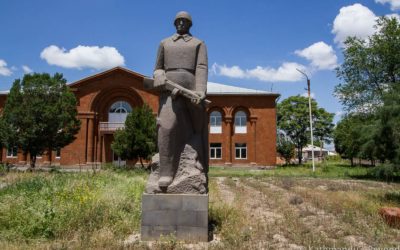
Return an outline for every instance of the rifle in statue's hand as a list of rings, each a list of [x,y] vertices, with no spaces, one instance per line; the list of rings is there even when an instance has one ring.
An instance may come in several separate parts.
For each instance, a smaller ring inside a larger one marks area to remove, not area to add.
[[[208,105],[212,102],[208,100],[204,98],[203,98],[193,91],[187,89],[178,84],[167,79],[164,85],[163,86],[159,86],[157,87],[162,87],[170,92],[175,95],[177,92],[181,95],[189,99],[190,100],[194,100],[194,104],[199,104],[203,103],[206,107]],[[152,89],[156,88],[154,85],[154,79],[150,78],[144,77],[143,83],[145,89]]]

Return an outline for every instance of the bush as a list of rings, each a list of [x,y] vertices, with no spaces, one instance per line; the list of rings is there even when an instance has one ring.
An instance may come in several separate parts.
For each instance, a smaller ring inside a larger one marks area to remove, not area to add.
[[[283,138],[279,138],[278,140],[277,147],[277,151],[280,155],[282,157],[285,159],[285,165],[290,164],[291,158],[292,160],[295,155],[295,144],[293,143],[288,139]]]
[[[332,155],[328,156],[325,158],[327,161],[336,162],[340,162],[342,159],[340,155]]]
[[[398,180],[400,176],[400,170],[398,166],[391,164],[384,164],[386,165],[382,165],[374,167],[369,170],[368,169],[367,175],[378,180],[382,180],[388,182],[392,182]]]

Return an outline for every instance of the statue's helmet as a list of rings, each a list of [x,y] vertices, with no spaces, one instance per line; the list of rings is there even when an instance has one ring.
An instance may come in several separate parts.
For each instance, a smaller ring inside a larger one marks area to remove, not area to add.
[[[183,18],[188,20],[189,22],[190,20],[190,25],[192,25],[192,19],[189,13],[185,11],[181,11],[177,13],[174,20],[174,26],[176,22],[179,19]]]

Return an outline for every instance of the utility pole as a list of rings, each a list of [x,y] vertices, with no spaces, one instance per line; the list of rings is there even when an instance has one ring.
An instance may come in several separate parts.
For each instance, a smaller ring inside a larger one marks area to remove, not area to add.
[[[312,116],[311,99],[310,84],[310,80],[306,74],[300,70],[296,68],[297,72],[298,71],[306,77],[307,81],[308,92],[309,106],[309,111],[310,129],[311,144],[312,148],[312,166],[313,172],[315,172],[315,168],[314,153],[313,135],[313,129]]]

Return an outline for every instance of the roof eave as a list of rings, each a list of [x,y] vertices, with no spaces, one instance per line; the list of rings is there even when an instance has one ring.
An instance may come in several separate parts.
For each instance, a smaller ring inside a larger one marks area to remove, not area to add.
[[[67,83],[68,86],[71,87],[79,86],[80,83],[92,80],[93,79],[98,78],[102,76],[104,76],[114,71],[120,70],[126,72],[127,72],[135,76],[140,78],[144,78],[145,76],[141,74],[123,67],[119,66],[118,66],[93,75],[92,75],[76,81],[75,82]]]

